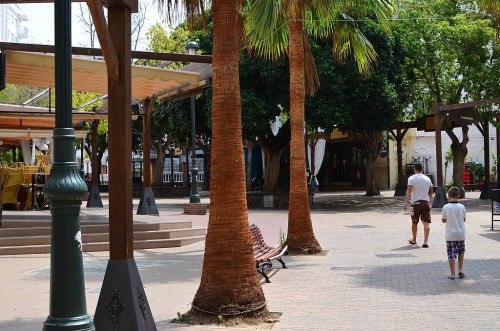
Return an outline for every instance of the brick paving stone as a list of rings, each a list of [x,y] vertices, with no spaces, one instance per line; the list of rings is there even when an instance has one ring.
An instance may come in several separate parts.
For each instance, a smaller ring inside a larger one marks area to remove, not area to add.
[[[420,226],[417,239],[418,245],[412,246],[406,242],[410,237],[409,214],[402,211],[402,198],[392,197],[393,191],[386,191],[379,197],[365,197],[359,192],[317,194],[312,209],[312,219],[316,236],[322,247],[328,254],[321,256],[285,256],[288,269],[277,268],[271,271],[271,284],[261,282],[270,311],[282,312],[280,319],[271,330],[325,330],[500,330],[498,310],[500,303],[500,259],[499,254],[500,230],[492,231],[487,228],[491,223],[491,202],[478,200],[479,192],[468,192],[464,203],[468,209],[466,251],[464,270],[466,279],[449,280],[444,237],[445,226],[440,221],[440,210],[433,209],[429,248],[421,248],[423,231]],[[189,326],[170,323],[178,312],[183,313],[187,311],[199,285],[203,256],[204,242],[177,248],[142,250],[135,251],[135,257],[158,330],[217,330],[221,327],[207,326]],[[0,330],[13,331],[39,330],[48,313],[50,255],[45,255],[0,256],[0,294]],[[88,312],[93,316],[108,257],[106,252],[84,253],[84,262]],[[249,222],[259,225],[267,242],[278,243],[280,229],[286,233],[288,216],[286,210],[249,210]],[[181,212],[186,199],[157,199],[161,220],[191,220],[195,226],[207,227],[208,215],[186,215]],[[107,216],[107,199],[103,196],[105,208],[101,210],[82,208],[82,218],[105,220]],[[6,211],[3,220],[14,214],[29,220],[36,219],[42,212],[20,213]],[[140,216],[141,221],[158,221],[156,217]],[[244,327],[232,327],[227,330],[249,330]],[[209,199],[204,195],[201,203],[209,203]]]

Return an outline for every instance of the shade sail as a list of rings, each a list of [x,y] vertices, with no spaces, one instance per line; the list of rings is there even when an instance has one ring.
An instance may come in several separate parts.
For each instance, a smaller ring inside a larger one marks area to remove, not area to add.
[[[204,86],[205,82],[199,72],[194,72],[139,66],[133,65],[131,73],[132,87],[132,97],[141,100],[154,95],[165,94],[173,96]],[[11,51],[2,51],[6,57],[6,83],[46,87],[55,87],[54,55],[45,54]],[[72,64],[72,90],[84,91],[104,94],[108,93],[108,77],[105,63],[101,61],[78,58],[73,57]]]

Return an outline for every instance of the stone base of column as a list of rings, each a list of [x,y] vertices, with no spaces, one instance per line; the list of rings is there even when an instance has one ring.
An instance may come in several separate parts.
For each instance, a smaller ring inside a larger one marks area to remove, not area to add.
[[[184,204],[184,214],[193,215],[206,215],[207,211],[207,204],[199,203],[188,203]]]
[[[97,330],[116,330],[139,331],[155,331],[157,330],[136,265],[135,260],[132,258],[126,260],[110,259],[108,263],[98,302],[94,318],[94,324]]]
[[[406,195],[407,185],[407,178],[406,176],[402,176],[398,181],[395,191],[394,196],[404,196]]]
[[[485,181],[485,182],[482,186],[480,195],[480,199],[487,200],[491,199],[491,185],[490,183]]]
[[[90,194],[89,194],[86,207],[89,208],[103,208],[103,204],[100,195],[99,189],[97,185],[95,185],[91,187]]]
[[[436,189],[436,191],[433,199],[432,208],[442,208],[448,201],[444,188],[445,187],[439,186]]]
[[[137,211],[136,215],[150,215],[159,216],[159,213],[151,187],[145,187],[142,191],[140,200]]]

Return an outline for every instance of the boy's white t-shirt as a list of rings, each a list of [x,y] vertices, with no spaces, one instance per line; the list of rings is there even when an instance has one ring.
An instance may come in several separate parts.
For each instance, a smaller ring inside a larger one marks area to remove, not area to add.
[[[461,203],[455,202],[451,202],[444,205],[442,211],[442,218],[447,220],[446,224],[445,237],[445,241],[461,241],[465,240],[466,232],[465,224],[466,212],[465,207]]]

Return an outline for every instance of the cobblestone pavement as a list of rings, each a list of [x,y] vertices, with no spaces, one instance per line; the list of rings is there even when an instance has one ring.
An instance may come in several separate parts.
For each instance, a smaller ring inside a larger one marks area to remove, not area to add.
[[[500,223],[491,231],[491,203],[478,199],[479,192],[467,192],[468,198],[463,201],[468,209],[466,251],[464,269],[467,278],[450,281],[444,238],[445,225],[440,222],[440,210],[433,209],[429,248],[421,248],[423,229],[419,228],[417,245],[409,246],[410,230],[409,214],[402,211],[402,197],[392,197],[392,192],[387,191],[380,197],[365,197],[359,192],[317,194],[312,209],[312,219],[316,236],[326,253],[322,256],[285,256],[288,270],[277,267],[270,272],[272,284],[262,284],[270,311],[283,313],[271,330],[500,330]],[[199,284],[204,246],[203,242],[179,248],[171,249],[137,250],[135,256],[150,306],[159,330],[215,330],[221,327],[189,326],[170,323],[178,314],[188,311]],[[27,255],[23,256],[0,256],[0,330],[15,331],[39,330],[48,313],[49,291],[49,255]],[[84,261],[88,309],[90,316],[94,313],[108,257],[106,252],[84,253]],[[259,225],[269,243],[277,243],[280,229],[286,233],[287,210],[249,210],[249,222]],[[157,201],[161,220],[192,220],[195,226],[207,227],[208,216],[192,216],[182,214],[182,205],[187,199],[162,199]],[[108,210],[91,211],[83,207],[84,218],[105,218]],[[153,217],[142,216],[141,220],[159,220]],[[227,330],[249,330],[242,327],[232,327]],[[7,219],[12,212],[7,212],[3,217]]]

